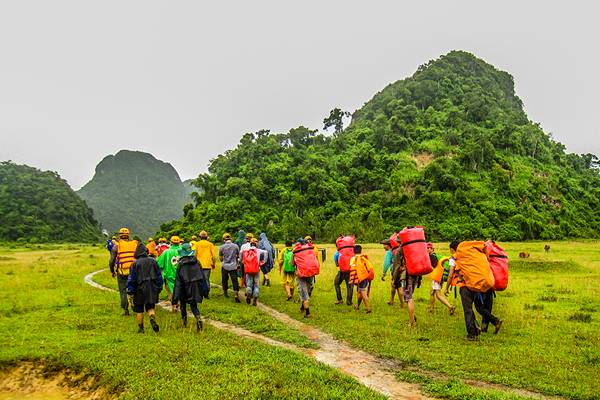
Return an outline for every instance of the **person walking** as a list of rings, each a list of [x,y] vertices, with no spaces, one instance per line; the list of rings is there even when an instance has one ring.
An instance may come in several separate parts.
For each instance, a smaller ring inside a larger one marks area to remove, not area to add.
[[[292,257],[293,253],[292,244],[293,246],[293,241],[288,239],[285,244],[285,248],[279,251],[278,261],[278,265],[280,273],[280,285],[285,287],[286,292],[287,296],[286,301],[290,301],[292,299],[295,286],[296,276],[295,267],[290,266],[290,261]]]
[[[208,236],[206,231],[201,231],[199,235],[199,240],[192,249],[195,250],[197,259],[201,264],[203,268],[204,278],[208,288],[205,298],[208,299],[210,298],[210,281],[211,271],[215,269],[216,263],[216,253],[214,245],[208,240]]]
[[[135,260],[130,268],[130,272],[127,283],[127,292],[129,299],[132,304],[133,311],[137,313],[138,333],[144,333],[143,317],[144,309],[149,315],[151,326],[155,332],[159,332],[159,327],[156,321],[155,310],[155,306],[159,299],[159,294],[162,290],[163,286],[163,278],[160,269],[156,260],[148,255],[148,248],[142,243],[138,243],[136,251],[134,255]]]
[[[266,251],[266,258],[263,264],[261,264],[260,268],[263,274],[263,286],[271,286],[269,276],[269,272],[273,269],[274,265],[275,256],[275,252],[274,248],[272,244],[267,238],[266,233],[262,232],[259,236],[258,249]]]
[[[174,287],[173,297],[171,303],[174,308],[179,304],[183,327],[187,327],[187,304],[189,304],[196,321],[197,332],[203,331],[203,324],[198,307],[198,304],[202,303],[204,296],[208,289],[207,281],[204,278],[202,265],[196,257],[194,251],[189,243],[184,243],[178,251],[179,258]]]
[[[244,263],[246,279],[246,301],[249,305],[251,301],[253,306],[257,306],[257,300],[259,295],[260,277],[260,265],[263,263],[267,256],[266,251],[257,248],[258,244],[258,240],[256,238],[252,238],[249,244],[249,248],[244,249],[242,252],[242,259]]]
[[[172,236],[170,239],[171,246],[161,254],[157,260],[163,274],[164,279],[166,283],[166,287],[168,294],[168,301],[172,300],[176,275],[176,271],[179,260],[179,254],[181,239],[177,236]],[[176,306],[172,312],[177,312]]]
[[[126,228],[122,228],[119,232],[119,237],[120,239],[116,246],[113,246],[109,261],[109,265],[112,277],[117,279],[120,298],[121,307],[124,311],[122,316],[130,316],[127,292],[127,282],[129,275],[131,266],[135,260],[134,256],[138,243],[135,239],[130,241],[130,231]]]
[[[237,260],[239,256],[239,247],[233,242],[230,234],[226,233],[222,236],[224,244],[219,247],[219,257],[222,263],[222,280],[223,296],[228,298],[228,287],[229,279],[231,279],[234,296],[236,302],[240,303],[239,294],[239,287],[237,271]]]
[[[319,263],[316,255],[314,251],[313,246],[303,239],[299,238],[293,250],[293,254],[289,264],[293,267],[296,266],[296,279],[300,300],[302,301],[301,312],[305,312],[304,318],[310,318],[311,316],[309,308],[310,290],[314,277],[319,274]]]

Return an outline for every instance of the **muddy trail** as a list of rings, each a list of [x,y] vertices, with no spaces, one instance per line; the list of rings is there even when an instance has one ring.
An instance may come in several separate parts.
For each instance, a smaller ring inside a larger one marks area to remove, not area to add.
[[[405,399],[418,400],[435,399],[421,394],[420,385],[404,382],[397,380],[394,371],[404,370],[402,361],[391,359],[382,359],[352,347],[343,341],[336,339],[331,335],[304,323],[259,302],[258,308],[289,327],[295,329],[302,335],[308,338],[319,346],[318,350],[302,348],[275,340],[233,325],[209,319],[203,317],[203,321],[219,329],[229,331],[244,337],[305,354],[348,375],[353,377],[362,384],[393,399]],[[479,381],[463,380],[463,382],[478,388],[505,391],[535,398],[550,399],[559,399],[555,397],[548,397],[529,391]],[[101,270],[84,276],[84,282],[103,290],[116,291],[91,281],[93,275],[106,270]],[[418,371],[436,379],[447,380],[444,375],[423,371]],[[158,303],[163,309],[171,311],[171,305],[165,301]],[[211,282],[211,286],[220,288],[222,287]],[[240,296],[244,301],[245,297],[240,291]]]

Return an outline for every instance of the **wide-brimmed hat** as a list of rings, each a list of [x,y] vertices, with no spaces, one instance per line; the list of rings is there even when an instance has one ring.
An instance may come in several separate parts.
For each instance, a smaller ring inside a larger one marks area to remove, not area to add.
[[[195,254],[195,250],[192,250],[191,245],[188,243],[184,243],[181,249],[178,249],[178,251],[179,255],[183,257],[188,256],[194,255]]]

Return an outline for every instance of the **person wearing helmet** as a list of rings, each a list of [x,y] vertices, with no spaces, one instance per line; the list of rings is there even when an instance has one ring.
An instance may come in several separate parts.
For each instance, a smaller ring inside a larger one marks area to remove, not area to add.
[[[208,236],[206,231],[201,231],[199,235],[200,240],[191,248],[197,253],[195,253],[198,260],[202,266],[205,280],[208,286],[208,290],[206,294],[206,299],[209,299],[210,285],[210,278],[211,272],[216,266],[216,253],[214,245],[208,240]]]
[[[167,242],[166,238],[160,238],[158,244],[158,245],[156,248],[157,252],[157,256],[160,257],[161,254],[170,247],[166,242]]]
[[[159,257],[157,261],[162,271],[164,279],[166,283],[166,287],[168,294],[168,300],[172,300],[176,274],[177,265],[179,260],[179,251],[181,248],[181,239],[177,236],[172,236],[170,240],[171,244],[170,248],[164,251]],[[172,311],[177,313],[177,306],[175,306]]]
[[[124,312],[121,316],[129,316],[129,306],[127,294],[127,282],[130,271],[130,268],[135,259],[134,256],[138,243],[135,239],[130,241],[130,231],[126,228],[122,228],[119,232],[119,242],[112,248],[109,263],[110,270],[113,278],[117,278],[121,304],[121,308],[123,308]]]
[[[239,287],[237,271],[237,261],[239,254],[239,249],[237,245],[232,242],[230,234],[226,233],[222,236],[224,244],[220,246],[219,253],[219,257],[222,263],[222,280],[223,296],[228,298],[228,288],[229,278],[231,278],[235,301],[238,303],[240,302],[239,295]]]
[[[107,243],[106,247],[109,252],[111,252],[113,247],[117,244],[116,237],[114,236],[112,236],[112,238],[108,240],[107,239]]]
[[[246,284],[246,301],[249,305],[251,301],[253,306],[257,306],[257,300],[259,295],[260,277],[260,265],[264,263],[264,261],[267,257],[267,252],[264,250],[258,249],[258,240],[255,238],[251,238],[248,248],[244,249],[241,256],[244,263],[246,275],[245,274]]]
[[[197,242],[197,236],[193,235],[190,242],[191,247],[194,248],[194,246]]]
[[[148,245],[146,246],[148,250],[148,256],[155,259],[157,258],[157,252],[156,248],[157,246],[153,238],[149,238],[148,241]]]

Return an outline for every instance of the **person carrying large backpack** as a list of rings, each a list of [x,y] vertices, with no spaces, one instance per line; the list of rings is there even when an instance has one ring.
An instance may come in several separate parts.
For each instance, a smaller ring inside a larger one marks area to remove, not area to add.
[[[355,244],[354,249],[355,256],[350,261],[351,268],[356,277],[357,282],[358,280],[357,289],[357,304],[353,307],[358,311],[362,301],[364,301],[366,309],[365,314],[371,313],[371,309],[369,303],[369,295],[371,283],[374,277],[374,268],[368,257],[368,256],[362,254],[362,246]]]
[[[290,301],[292,299],[295,286],[296,276],[295,267],[290,266],[290,262],[293,255],[293,251],[292,247],[293,243],[292,240],[287,239],[285,244],[285,248],[279,251],[278,261],[278,265],[280,273],[280,285],[284,287],[286,291],[287,297],[286,301]]]
[[[299,238],[293,250],[293,254],[289,262],[290,266],[296,267],[296,279],[300,300],[302,301],[301,312],[305,312],[304,318],[311,318],[309,307],[310,294],[309,293],[314,277],[319,274],[319,262],[317,256],[314,251],[314,247],[304,239]]]
[[[258,244],[258,240],[256,238],[252,238],[249,244],[249,248],[245,248],[242,252],[242,260],[244,265],[246,280],[246,301],[249,305],[251,301],[253,306],[257,306],[257,300],[259,295],[260,277],[260,265],[263,263],[267,256],[266,251],[257,248]]]
[[[467,335],[463,340],[470,341],[476,341],[480,331],[478,328],[473,309],[473,304],[475,304],[476,311],[496,327],[494,334],[498,332],[502,324],[501,320],[490,313],[485,307],[482,295],[489,291],[494,285],[495,281],[487,260],[488,256],[484,242],[460,242],[455,240],[450,243],[450,250],[452,257],[449,262],[450,268],[448,276],[448,280],[444,294],[447,295],[449,290],[449,286],[452,285],[459,287],[465,319],[465,323],[467,331]]]

